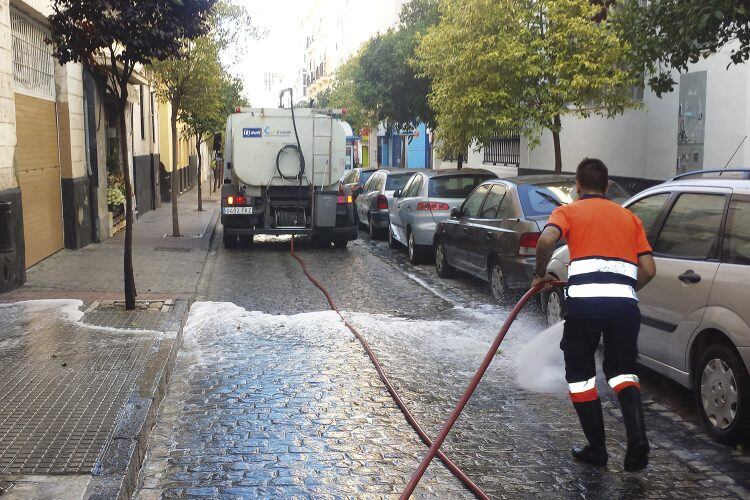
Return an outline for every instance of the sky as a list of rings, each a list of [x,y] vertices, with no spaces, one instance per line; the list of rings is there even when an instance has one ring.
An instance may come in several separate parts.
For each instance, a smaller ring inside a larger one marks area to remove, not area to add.
[[[245,93],[254,107],[274,107],[278,105],[278,97],[263,96],[263,74],[268,71],[279,72],[288,72],[291,77],[302,64],[301,48],[297,38],[301,12],[309,0],[236,0],[247,8],[261,32],[266,31],[264,39],[249,41],[246,50],[240,49],[244,54],[232,69],[233,73],[242,79],[245,86]],[[290,86],[295,82],[289,81]]]

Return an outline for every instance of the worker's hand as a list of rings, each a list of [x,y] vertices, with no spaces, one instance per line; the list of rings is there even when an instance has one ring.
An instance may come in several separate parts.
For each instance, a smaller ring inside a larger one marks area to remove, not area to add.
[[[554,286],[550,283],[557,280],[555,277],[549,274],[544,275],[546,276],[540,277],[535,276],[531,284],[531,288],[535,287],[542,284],[547,284],[541,289],[544,291],[549,291]]]

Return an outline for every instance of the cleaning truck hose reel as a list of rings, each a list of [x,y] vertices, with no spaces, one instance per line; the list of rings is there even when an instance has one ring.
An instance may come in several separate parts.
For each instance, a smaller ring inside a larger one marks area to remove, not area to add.
[[[305,174],[306,163],[299,136],[296,121],[293,96],[293,89],[289,88],[282,91],[280,95],[280,108],[283,103],[283,95],[288,92],[290,96],[290,107],[293,126],[297,145],[290,144],[286,145],[280,149],[277,155],[276,162],[277,172],[281,178],[288,181],[299,180],[301,185],[301,181]],[[294,150],[299,158],[299,170],[297,176],[290,176],[286,175],[281,171],[280,164],[281,156],[288,150]]]
[[[286,181],[293,181],[300,180],[304,176],[305,168],[305,161],[303,153],[299,146],[290,144],[281,148],[278,153],[276,159],[276,166],[279,176]],[[286,175],[281,171],[280,160],[282,156],[286,151],[294,151],[297,155],[299,159],[299,170],[297,175],[293,176]]]

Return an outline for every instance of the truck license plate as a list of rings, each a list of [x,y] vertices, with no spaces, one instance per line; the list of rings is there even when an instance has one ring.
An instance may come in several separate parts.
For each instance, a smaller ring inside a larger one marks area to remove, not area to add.
[[[253,215],[253,207],[224,207],[222,212],[226,215]]]

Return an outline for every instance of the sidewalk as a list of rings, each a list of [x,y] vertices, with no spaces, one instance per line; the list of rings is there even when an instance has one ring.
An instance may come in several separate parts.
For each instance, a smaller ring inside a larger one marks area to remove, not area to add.
[[[0,494],[5,498],[104,498],[129,497],[141,466],[147,435],[152,426],[177,352],[190,301],[197,290],[218,216],[217,197],[204,201],[204,212],[197,212],[197,194],[192,190],[179,199],[181,239],[171,238],[171,205],[166,205],[141,217],[134,226],[134,265],[139,302],[136,311],[125,312],[122,303],[122,258],[124,234],[78,251],[61,251],[30,269],[24,287],[0,296],[0,418]]]
[[[161,298],[173,298],[190,299],[195,292],[207,254],[219,211],[217,194],[213,193],[213,199],[207,199],[207,190],[204,190],[203,212],[197,212],[197,194],[195,188],[179,197],[179,219],[182,238],[172,239],[171,204],[167,204],[140,217],[134,225],[133,250],[133,263],[138,299]],[[123,254],[124,230],[100,244],[93,244],[79,250],[62,250],[29,269],[26,284],[17,290],[0,295],[0,302],[45,298],[112,299],[123,299]]]

